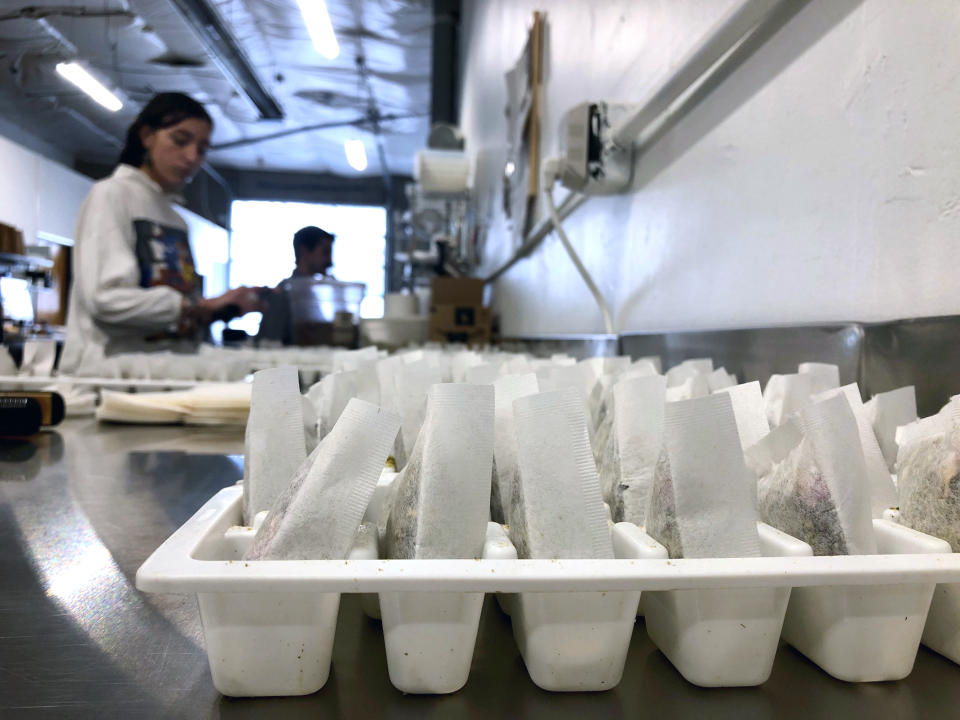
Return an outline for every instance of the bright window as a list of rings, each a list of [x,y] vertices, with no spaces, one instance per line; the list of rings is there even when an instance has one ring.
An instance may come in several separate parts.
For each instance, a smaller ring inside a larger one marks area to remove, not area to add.
[[[361,317],[382,317],[385,274],[386,211],[383,207],[268,201],[235,201],[232,205],[232,226],[230,286],[244,285],[274,287],[292,274],[295,264],[292,240],[295,232],[304,226],[315,225],[335,235],[331,273],[337,280],[366,283],[366,295],[361,307]],[[259,328],[260,314],[252,314],[231,322],[230,326],[255,334]]]

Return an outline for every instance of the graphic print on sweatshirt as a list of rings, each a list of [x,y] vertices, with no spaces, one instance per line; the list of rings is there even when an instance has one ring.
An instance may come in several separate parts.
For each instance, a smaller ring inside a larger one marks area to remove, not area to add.
[[[199,297],[202,292],[202,280],[196,271],[186,231],[149,220],[138,219],[133,221],[136,239],[136,252],[140,273],[140,285],[144,288],[159,286],[169,286],[189,297]]]

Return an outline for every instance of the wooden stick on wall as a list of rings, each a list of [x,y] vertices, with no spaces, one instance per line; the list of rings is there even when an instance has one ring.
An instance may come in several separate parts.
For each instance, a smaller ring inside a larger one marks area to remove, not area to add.
[[[544,14],[536,10],[533,15],[533,26],[531,30],[531,53],[530,62],[531,104],[527,120],[528,166],[529,170],[528,183],[528,198],[535,198],[539,192],[540,175],[539,171],[540,157],[540,108],[542,77],[542,64]]]

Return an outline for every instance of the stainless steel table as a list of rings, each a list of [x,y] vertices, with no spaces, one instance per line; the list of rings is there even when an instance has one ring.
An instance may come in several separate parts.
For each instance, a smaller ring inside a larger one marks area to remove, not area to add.
[[[960,718],[960,667],[921,647],[913,674],[902,682],[853,685],[834,680],[792,649],[781,645],[770,680],[760,688],[706,690],[688,684],[649,641],[641,621],[636,627],[622,683],[607,693],[552,694],[539,689],[529,680],[512,637],[509,620],[487,599],[468,685],[453,695],[438,697],[404,696],[389,684],[380,625],[364,617],[354,596],[343,596],[330,678],[321,692],[302,698],[232,699],[220,696],[212,686],[194,597],[143,595],[132,586],[135,572],[144,559],[213,493],[241,478],[243,440],[241,431],[174,427],[98,426],[93,420],[69,420],[56,430],[23,442],[0,441],[0,717],[271,717],[347,717],[370,718],[527,717],[778,718]]]

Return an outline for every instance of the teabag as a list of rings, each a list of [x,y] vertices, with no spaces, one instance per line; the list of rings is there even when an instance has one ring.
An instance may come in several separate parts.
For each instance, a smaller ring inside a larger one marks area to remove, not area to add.
[[[922,419],[898,429],[897,436],[899,450],[897,463],[900,521],[904,525],[948,541],[954,552],[960,552],[960,426],[960,402],[955,398],[935,416]]]
[[[350,399],[356,397],[358,392],[358,374],[354,371],[342,371],[326,375],[320,381],[309,388],[306,395],[314,405],[318,420],[318,436],[321,441],[324,436],[331,431]]]
[[[280,366],[255,373],[251,392],[250,411],[245,434],[245,457],[243,481],[243,515],[245,525],[251,525],[257,512],[269,509],[290,483],[294,474],[306,457],[303,415],[297,370],[294,366]]]
[[[511,511],[510,537],[520,558],[547,559],[574,558],[614,558],[607,517],[600,491],[599,480],[589,442],[582,399],[575,388],[569,387],[562,390],[545,392],[514,400],[514,412],[517,434],[517,455],[518,471]]]
[[[540,387],[547,387],[551,390],[561,390],[567,388],[571,388],[575,390],[581,402],[592,448],[594,443],[595,429],[593,422],[595,414],[592,404],[596,399],[592,392],[597,381],[592,368],[587,364],[577,364],[573,365],[553,367],[550,373],[550,383],[540,382]]]
[[[659,358],[656,358],[656,364],[647,358],[642,358],[633,363],[625,372],[637,376],[645,376],[661,374],[660,369]]]
[[[656,465],[645,525],[646,532],[666,547],[671,558],[756,557],[761,555],[756,513],[752,499],[752,478],[745,464],[730,396],[723,392],[701,398],[666,404],[664,420],[664,444]]]
[[[7,348],[4,346],[0,345],[0,375],[12,376],[17,374],[17,368],[15,363]]]
[[[304,560],[341,559],[347,557],[400,424],[397,415],[360,400],[352,399],[346,407],[335,425],[306,461],[302,462],[292,479],[273,504],[244,557],[248,560]]]
[[[613,416],[612,429],[600,468],[601,490],[612,511],[614,521],[628,521],[640,526],[644,525],[656,465],[663,443],[663,428],[666,386],[664,376],[655,375],[622,380],[615,385],[613,391]]]
[[[370,346],[356,350],[338,350],[333,353],[333,371],[336,372],[356,370],[363,365],[373,362],[379,359],[378,349],[374,346]]]
[[[866,413],[857,384],[853,383],[814,396],[814,401],[841,394],[846,398],[852,410],[857,424],[861,450],[864,458],[870,490],[872,513],[873,518],[881,518],[885,510],[896,506],[897,500],[896,489],[871,424]]]
[[[795,419],[795,428],[783,427],[772,431],[762,444],[780,446],[758,483],[758,509],[763,521],[811,545],[815,555],[876,554],[876,544],[872,528],[870,490],[865,463],[859,445],[859,433],[853,412],[845,397],[838,395],[806,406]]]
[[[654,368],[655,374],[663,374],[661,358],[660,356],[644,356],[639,358],[634,362],[632,367],[644,366],[648,364]]]
[[[491,384],[498,378],[500,371],[500,363],[496,362],[489,362],[467,368],[464,381],[468,384]]]
[[[20,374],[35,376],[52,376],[56,354],[56,343],[48,340],[28,340],[24,342],[20,370]]]
[[[316,447],[320,439],[319,434],[319,420],[312,402],[306,395],[300,396],[305,442],[305,450],[307,455],[311,454]]]
[[[877,394],[864,404],[865,413],[872,426],[882,453],[890,471],[893,472],[896,464],[897,452],[896,431],[898,427],[907,425],[917,420],[917,411],[915,390],[914,386],[907,386],[886,392]]]
[[[736,376],[727,372],[725,368],[721,367],[711,372],[707,377],[707,381],[710,392],[716,392],[722,389],[737,385],[737,380]]]
[[[400,367],[404,365],[403,359],[398,356],[392,356],[377,361],[375,366],[378,383],[380,402],[380,407],[386,410],[400,414],[398,393],[396,379]],[[406,456],[404,451],[402,434],[398,432],[391,455],[397,467],[402,467],[406,460]]]
[[[405,459],[409,460],[421,427],[424,421],[428,391],[431,386],[442,382],[443,376],[441,369],[431,364],[426,359],[404,364],[399,370],[396,377],[397,396],[401,421],[401,432]]]
[[[813,376],[809,374],[773,374],[769,379],[763,391],[763,397],[768,420],[772,428],[781,424],[785,419],[805,406],[810,400],[813,390]]]
[[[666,402],[676,402],[689,400],[703,397],[710,394],[710,390],[708,380],[708,376],[699,373],[687,377],[681,384],[666,388]]]
[[[507,375],[499,377],[494,383],[495,397],[494,452],[493,477],[491,489],[491,518],[496,522],[509,524],[511,507],[510,503],[514,495],[513,485],[516,481],[517,463],[517,440],[513,409],[513,402],[518,398],[539,393],[537,377],[532,373],[521,375]]]
[[[464,351],[453,354],[451,358],[451,378],[453,382],[467,382],[466,377],[467,370],[472,367],[484,364],[483,359],[479,353],[471,351]]]
[[[386,529],[387,557],[401,559],[477,558],[481,556],[489,517],[494,438],[494,388],[489,385],[448,383],[431,385],[427,397],[425,420],[406,466],[394,481],[393,501]]]
[[[807,362],[798,364],[798,373],[811,376],[811,393],[816,394],[840,387],[839,367],[833,364],[813,362]]]
[[[763,399],[758,381],[752,381],[742,384],[728,387],[717,390],[730,396],[736,421],[739,438],[744,451],[757,443],[771,431],[765,411]]]

